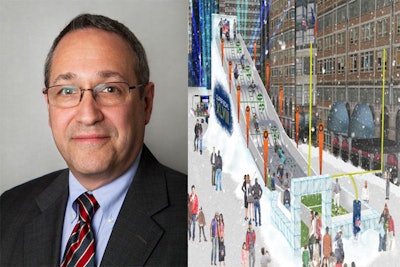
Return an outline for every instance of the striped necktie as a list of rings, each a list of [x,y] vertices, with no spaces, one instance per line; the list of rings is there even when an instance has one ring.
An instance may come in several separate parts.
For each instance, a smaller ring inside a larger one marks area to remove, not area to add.
[[[61,267],[74,266],[78,267],[85,266],[96,266],[94,254],[95,254],[95,243],[93,231],[91,229],[91,221],[94,214],[99,207],[99,205],[94,196],[86,192],[85,192],[76,199],[77,206],[79,211],[79,217],[77,222],[67,243],[66,248],[64,254],[64,258],[61,264]]]

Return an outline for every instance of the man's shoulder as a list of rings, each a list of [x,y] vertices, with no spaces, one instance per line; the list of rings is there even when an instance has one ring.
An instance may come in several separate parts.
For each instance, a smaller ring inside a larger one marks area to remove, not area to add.
[[[8,200],[11,201],[17,201],[24,198],[30,198],[41,193],[46,188],[59,176],[64,172],[68,171],[66,168],[61,170],[55,171],[51,173],[46,174],[40,177],[35,178],[24,183],[16,186],[4,192],[1,196],[1,201],[2,203]]]

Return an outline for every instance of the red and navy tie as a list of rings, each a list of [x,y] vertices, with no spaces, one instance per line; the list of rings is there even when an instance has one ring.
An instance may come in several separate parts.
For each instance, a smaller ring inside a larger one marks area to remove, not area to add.
[[[94,196],[86,192],[77,198],[76,202],[79,212],[79,216],[78,221],[74,228],[66,246],[66,249],[64,254],[64,258],[61,264],[61,267],[68,267],[72,266],[76,267],[91,266],[96,266],[95,257],[95,241],[93,231],[91,228],[91,222],[92,218],[96,211],[100,207]]]

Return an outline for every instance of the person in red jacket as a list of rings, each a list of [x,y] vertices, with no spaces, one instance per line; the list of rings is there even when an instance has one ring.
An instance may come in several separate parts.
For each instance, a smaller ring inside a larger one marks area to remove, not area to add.
[[[249,224],[248,229],[246,233],[246,246],[249,251],[249,267],[254,267],[255,263],[255,250],[256,234],[254,230],[252,228],[251,221],[249,221]]]
[[[192,185],[191,190],[192,191],[189,197],[190,205],[189,203],[190,208],[192,225],[192,231],[189,231],[189,234],[191,234],[191,236],[189,236],[189,241],[192,237],[193,242],[195,239],[195,229],[198,212],[198,197],[196,193],[195,192],[195,187],[196,186]]]
[[[387,243],[387,249],[389,252],[392,248],[392,246],[395,234],[395,230],[394,221],[392,215],[390,215],[389,220],[388,230]]]

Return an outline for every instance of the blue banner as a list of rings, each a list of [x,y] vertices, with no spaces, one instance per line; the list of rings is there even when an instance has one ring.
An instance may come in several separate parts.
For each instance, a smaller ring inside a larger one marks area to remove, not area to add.
[[[233,129],[232,112],[230,98],[228,94],[220,83],[216,83],[215,87],[214,88],[214,108],[216,116],[217,119],[221,126],[231,135],[232,135]]]
[[[353,231],[355,238],[360,231],[362,229],[360,228],[361,222],[361,204],[360,200],[354,200],[353,203]]]

